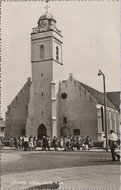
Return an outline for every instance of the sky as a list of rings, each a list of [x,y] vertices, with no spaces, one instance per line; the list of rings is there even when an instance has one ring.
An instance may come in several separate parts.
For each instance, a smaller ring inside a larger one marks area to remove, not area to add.
[[[61,72],[57,70],[56,76],[57,80],[67,80],[69,73],[73,73],[73,77],[81,82],[86,84],[100,91],[103,91],[103,78],[97,75],[99,69],[105,74],[106,82],[106,91],[120,91],[120,1],[55,1],[51,1],[48,3],[49,7],[48,12],[52,14],[57,20],[57,28],[62,31],[63,39],[63,66],[61,66]],[[45,1],[22,1],[16,2],[2,2],[2,73],[2,111],[1,115],[4,119],[6,110],[7,112],[7,107],[11,102],[27,81],[27,77],[31,77],[31,36],[32,28],[36,28],[39,17],[46,13],[45,7],[46,5]]]

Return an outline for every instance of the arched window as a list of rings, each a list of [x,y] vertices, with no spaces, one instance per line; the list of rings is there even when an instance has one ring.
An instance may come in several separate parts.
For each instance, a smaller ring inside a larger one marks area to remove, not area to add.
[[[44,59],[44,46],[42,44],[40,47],[40,59]]]
[[[67,117],[64,117],[63,120],[63,124],[67,124]]]
[[[56,48],[56,60],[59,61],[59,49],[57,45]]]
[[[104,128],[104,116],[103,107],[101,105],[101,114],[102,118],[101,116],[102,120],[102,131],[104,132],[105,131]]]

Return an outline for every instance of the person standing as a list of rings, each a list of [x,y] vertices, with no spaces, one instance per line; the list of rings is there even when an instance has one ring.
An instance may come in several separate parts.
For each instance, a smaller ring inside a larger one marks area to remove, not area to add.
[[[37,138],[36,135],[33,139],[34,150],[35,149],[37,148]]]
[[[58,138],[54,136],[53,141],[52,140],[53,144],[54,150],[58,150],[57,147],[58,147],[57,142],[58,144],[57,139]]]
[[[47,140],[46,136],[43,136],[42,141],[42,150],[44,150],[45,151],[47,147]]]
[[[114,132],[114,130],[110,130],[110,134],[109,141],[111,151],[112,161],[115,161],[117,156],[117,160],[119,161],[120,159],[120,155],[115,152],[115,151],[117,147],[117,136]]]
[[[107,137],[103,136],[103,149],[106,150],[106,138]]]
[[[85,140],[86,150],[89,150],[90,142],[90,137],[88,135]]]
[[[26,135],[23,139],[23,143],[24,151],[28,151],[29,147],[29,139]]]
[[[33,139],[32,134],[29,138],[29,148],[30,150],[34,149]]]
[[[49,136],[46,137],[47,143],[47,149],[50,150],[50,140]]]
[[[64,146],[64,141],[62,136],[60,139],[60,148],[63,148]]]

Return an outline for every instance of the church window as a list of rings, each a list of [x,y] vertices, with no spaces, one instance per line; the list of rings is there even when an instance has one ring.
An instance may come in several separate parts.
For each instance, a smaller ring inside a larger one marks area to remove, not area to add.
[[[63,120],[63,124],[67,124],[67,117],[64,117]]]
[[[43,109],[41,113],[43,116]]]
[[[1,133],[3,133],[5,128],[3,127],[1,127]]]
[[[66,93],[62,93],[61,96],[62,99],[66,99],[67,98],[67,94]]]
[[[57,45],[56,48],[56,60],[59,61],[59,49]]]
[[[44,59],[44,46],[42,44],[40,47],[40,59]]]
[[[84,93],[86,97],[86,89],[84,89]]]
[[[65,87],[67,87],[67,82],[65,82]]]
[[[102,118],[101,116],[102,120],[102,130],[104,133],[104,116],[103,107],[101,105],[101,114]]]
[[[111,112],[109,110],[109,119],[111,119]]]
[[[42,91],[41,96],[43,96],[43,92]]]
[[[43,77],[43,73],[41,73],[41,77]]]
[[[79,136],[80,134],[80,129],[74,129],[74,136]]]

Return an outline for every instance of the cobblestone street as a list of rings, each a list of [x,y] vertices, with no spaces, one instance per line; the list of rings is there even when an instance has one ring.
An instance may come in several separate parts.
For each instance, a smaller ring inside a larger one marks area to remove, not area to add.
[[[51,184],[55,182],[59,182],[59,188],[100,188],[106,188],[110,187],[115,189],[119,189],[120,183],[120,169],[118,161],[113,162],[111,161],[110,152],[98,151],[89,151],[85,152],[83,151],[75,152],[53,151],[29,151],[27,152],[15,150],[2,150],[2,188],[7,189],[9,188],[14,189],[26,188],[40,186],[44,184]]]

